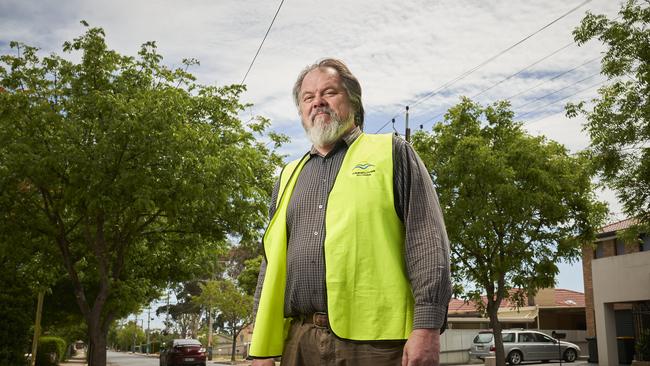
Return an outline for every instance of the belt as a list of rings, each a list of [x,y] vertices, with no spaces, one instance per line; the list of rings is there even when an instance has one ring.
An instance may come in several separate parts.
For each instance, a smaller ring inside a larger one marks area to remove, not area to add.
[[[315,312],[315,313],[307,315],[300,316],[299,318],[302,320],[303,324],[313,324],[318,327],[323,328],[329,328],[329,322],[327,313],[321,312]]]

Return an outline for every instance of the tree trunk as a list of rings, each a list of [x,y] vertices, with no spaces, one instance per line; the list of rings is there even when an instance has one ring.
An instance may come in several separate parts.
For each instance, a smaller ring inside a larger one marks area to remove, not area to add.
[[[232,329],[233,338],[232,339],[231,357],[231,361],[234,362],[235,360],[236,348],[237,340],[237,336],[239,332],[236,331],[236,329]]]
[[[198,331],[200,318],[200,314],[192,314],[191,317],[191,337],[194,338],[198,338]]]
[[[498,310],[498,305],[488,303],[488,313],[490,321],[490,327],[492,328],[495,348],[496,366],[505,366],[505,356],[503,348],[503,342],[501,334],[502,328],[500,323],[499,323],[497,314]]]
[[[106,351],[107,338],[107,334],[102,331],[102,327],[98,325],[99,321],[98,321],[92,325],[88,325],[89,352],[88,359],[88,366],[106,366],[107,362]]]

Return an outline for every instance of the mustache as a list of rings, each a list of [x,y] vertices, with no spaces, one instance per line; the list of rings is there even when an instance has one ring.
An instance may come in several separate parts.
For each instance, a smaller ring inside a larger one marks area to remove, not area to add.
[[[318,107],[313,110],[310,114],[310,120],[313,122],[317,114],[321,113],[325,113],[329,115],[331,117],[336,117],[336,114],[331,108],[327,107]]]

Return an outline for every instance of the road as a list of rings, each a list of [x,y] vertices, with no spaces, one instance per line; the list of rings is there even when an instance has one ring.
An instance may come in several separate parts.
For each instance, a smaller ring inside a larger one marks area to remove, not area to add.
[[[159,364],[158,358],[154,357],[149,357],[137,354],[119,352],[107,351],[107,355],[108,365],[113,366],[158,366]],[[556,366],[560,366],[559,362],[544,363],[538,362],[525,362],[521,365],[525,365]],[[597,366],[594,364],[590,364],[583,360],[579,360],[579,361],[572,363],[563,362],[562,365],[571,366],[588,366],[586,365]],[[212,361],[208,361],[208,366],[230,365],[226,363],[221,364]],[[479,366],[483,364],[474,364],[468,365],[457,365],[460,366]]]
[[[108,365],[113,366],[159,366],[159,359],[156,357],[149,357],[138,354],[136,354],[121,352],[107,351],[107,360]],[[229,365],[229,363],[223,363],[223,364],[211,361],[208,361],[207,364],[211,366]]]
[[[107,351],[107,360],[109,365],[114,366],[158,366],[159,362],[158,358],[144,356],[142,355],[121,352]]]
[[[520,364],[526,366],[531,366],[535,365],[544,366],[561,366],[559,361],[544,363],[540,361],[525,361]],[[598,366],[598,364],[589,363],[585,360],[579,360],[572,363],[568,363],[563,361],[561,364],[563,366]],[[479,362],[475,363],[462,365],[455,365],[458,366],[480,366],[484,364]]]

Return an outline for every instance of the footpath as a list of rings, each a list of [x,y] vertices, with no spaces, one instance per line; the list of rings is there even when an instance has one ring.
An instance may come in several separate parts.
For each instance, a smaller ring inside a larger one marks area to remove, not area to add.
[[[59,366],[85,366],[86,364],[86,356],[85,352],[81,351],[77,351],[76,355],[73,356],[66,361],[59,364]]]

